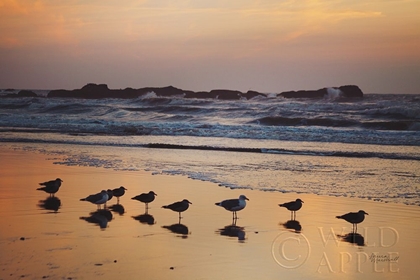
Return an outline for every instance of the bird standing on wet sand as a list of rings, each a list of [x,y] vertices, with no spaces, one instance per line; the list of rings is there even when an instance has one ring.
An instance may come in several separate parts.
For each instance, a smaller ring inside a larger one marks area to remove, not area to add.
[[[117,197],[117,203],[119,203],[119,198],[124,195],[126,190],[128,190],[125,187],[121,186],[121,187],[113,189],[112,191],[114,196]]]
[[[305,203],[300,199],[299,198],[294,201],[289,202],[281,204],[279,204],[280,207],[284,207],[290,211],[291,211],[291,220],[295,220],[296,218],[296,211],[297,211],[302,208],[302,203]]]
[[[100,205],[105,203],[107,202],[109,197],[107,191],[105,190],[103,190],[99,193],[90,195],[85,198],[80,199],[80,201],[88,201],[94,204],[96,204],[98,205],[98,209],[100,209]]]
[[[233,213],[233,219],[237,219],[237,214],[236,212],[241,210],[245,208],[246,204],[246,200],[250,200],[244,195],[240,195],[238,199],[230,199],[215,203],[215,205],[220,206]]]
[[[55,193],[58,192],[59,189],[63,181],[59,178],[57,178],[57,179],[41,183],[38,184],[45,187],[37,188],[37,190],[41,190],[46,192],[50,194],[50,197],[54,196]]]
[[[134,200],[136,200],[145,203],[145,207],[147,211],[148,208],[148,203],[153,202],[155,198],[156,195],[157,197],[157,194],[152,191],[151,191],[147,193],[143,193],[132,198]]]
[[[113,191],[110,189],[108,189],[107,192],[108,196],[108,200],[106,201],[109,201],[113,198],[114,194],[113,196]],[[104,208],[106,207],[106,203],[105,201]]]
[[[193,204],[191,202],[186,199],[181,200],[183,201],[176,202],[168,205],[162,206],[162,208],[169,209],[171,210],[179,213],[179,219],[181,219],[181,212],[182,212],[186,211],[189,207],[189,204]]]
[[[357,232],[357,224],[363,222],[365,217],[365,215],[370,215],[363,210],[359,210],[358,212],[350,212],[346,214],[340,216],[336,216],[336,218],[341,219],[343,219],[348,222],[351,223],[353,227],[352,230],[354,233]]]

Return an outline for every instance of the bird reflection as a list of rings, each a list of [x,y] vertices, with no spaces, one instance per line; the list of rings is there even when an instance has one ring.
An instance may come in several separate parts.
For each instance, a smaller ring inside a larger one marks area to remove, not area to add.
[[[180,223],[176,223],[178,224],[174,224],[167,226],[163,226],[161,227],[169,230],[173,233],[182,235],[182,238],[187,238],[189,233],[189,230],[187,226]]]
[[[364,238],[361,234],[353,232],[343,235],[337,235],[342,241],[358,245],[359,246],[365,246],[364,239]]]
[[[137,220],[141,223],[144,224],[153,225],[155,224],[155,220],[153,216],[147,213],[149,212],[147,210],[145,213],[137,216],[132,216],[133,219]]]
[[[90,216],[86,217],[80,217],[80,219],[87,221],[87,222],[97,224],[101,229],[105,229],[110,221],[113,219],[113,215],[112,215],[111,211],[105,209],[101,209],[90,213]]]
[[[55,212],[57,212],[61,205],[61,201],[58,197],[54,196],[49,196],[44,200],[40,200],[38,206],[39,207],[46,210],[51,210]]]
[[[300,233],[302,229],[302,227],[299,221],[295,220],[289,220],[285,223],[280,223],[284,228],[288,229],[293,230],[297,233]]]
[[[107,208],[114,212],[120,214],[118,215],[123,215],[125,213],[125,209],[123,205],[121,204],[116,204],[112,205]]]
[[[244,242],[245,238],[245,234],[244,227],[237,226],[236,223],[237,219],[234,219],[231,225],[228,225],[216,231],[217,232],[221,235],[225,236],[238,238],[238,241],[243,242]]]

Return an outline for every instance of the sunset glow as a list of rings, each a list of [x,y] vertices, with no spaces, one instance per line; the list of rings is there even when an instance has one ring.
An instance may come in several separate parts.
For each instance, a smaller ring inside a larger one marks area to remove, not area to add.
[[[0,0],[0,88],[54,89],[58,88],[75,89],[91,82],[108,84],[110,88],[117,88],[173,85],[180,88],[194,90],[210,90],[216,88],[238,89],[244,91],[251,89],[263,92],[279,92],[288,90],[311,89],[348,84],[356,84],[366,93],[420,93],[420,32],[420,1],[267,1],[133,1],[60,1]]]

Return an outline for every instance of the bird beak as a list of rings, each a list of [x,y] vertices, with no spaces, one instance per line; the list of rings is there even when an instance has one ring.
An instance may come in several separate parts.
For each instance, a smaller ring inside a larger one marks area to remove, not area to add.
[[[366,215],[370,215],[369,214],[365,212]]]
[[[245,199],[249,201],[249,199],[245,197]]]

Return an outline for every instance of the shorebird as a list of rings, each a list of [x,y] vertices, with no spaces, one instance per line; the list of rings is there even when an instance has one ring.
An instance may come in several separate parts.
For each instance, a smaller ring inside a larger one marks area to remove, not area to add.
[[[354,233],[357,232],[357,224],[363,222],[365,217],[365,215],[370,215],[363,210],[359,210],[358,212],[350,212],[346,214],[340,216],[336,216],[336,218],[340,219],[344,219],[346,221],[350,223],[352,223],[353,228],[352,229]]]
[[[54,195],[59,189],[63,181],[59,178],[57,178],[57,179],[41,183],[38,184],[45,187],[36,188],[38,189],[36,190],[41,190],[46,192],[50,194],[50,197],[54,196]]]
[[[143,193],[132,198],[134,200],[136,200],[145,203],[145,208],[148,209],[148,203],[154,201],[155,197],[157,194],[152,191],[151,191],[147,193]]]
[[[85,198],[80,199],[80,201],[88,201],[94,204],[96,204],[98,205],[98,209],[100,209],[100,205],[106,203],[108,200],[108,194],[106,190],[103,190],[99,193],[90,195]]]
[[[121,187],[113,189],[112,191],[114,196],[117,197],[117,203],[119,203],[119,198],[124,195],[126,190],[128,190],[125,187],[121,186]]]
[[[244,195],[240,195],[238,199],[230,199],[215,203],[215,205],[220,206],[233,213],[233,219],[237,219],[237,214],[236,212],[241,210],[245,208],[246,204],[246,200],[250,200]]]
[[[181,200],[183,201],[179,201],[168,205],[162,206],[162,208],[169,209],[171,210],[179,213],[179,219],[181,219],[181,212],[182,212],[186,211],[189,207],[189,204],[193,204],[191,202],[186,199]]]
[[[108,196],[108,200],[106,201],[109,201],[113,198],[114,194],[113,196],[113,191],[110,189],[108,189],[107,192]],[[106,207],[106,203],[105,201],[104,207]]]
[[[305,203],[300,199],[299,198],[294,201],[289,202],[281,204],[279,204],[280,207],[284,207],[290,211],[291,211],[291,220],[295,220],[296,218],[296,211],[297,211],[302,208],[302,203]]]

